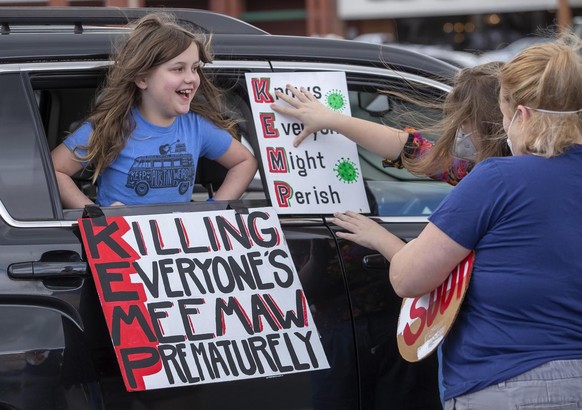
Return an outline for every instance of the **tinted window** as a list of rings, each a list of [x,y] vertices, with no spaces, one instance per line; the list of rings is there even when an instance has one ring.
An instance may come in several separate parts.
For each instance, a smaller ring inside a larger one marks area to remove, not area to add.
[[[26,90],[23,82],[18,74],[2,74],[0,78],[0,89],[2,93],[0,100],[0,138],[2,146],[0,150],[0,199],[12,217],[18,220],[53,219],[53,212],[45,169],[43,162],[43,150],[36,135],[38,131],[34,119],[31,102],[26,97]]]

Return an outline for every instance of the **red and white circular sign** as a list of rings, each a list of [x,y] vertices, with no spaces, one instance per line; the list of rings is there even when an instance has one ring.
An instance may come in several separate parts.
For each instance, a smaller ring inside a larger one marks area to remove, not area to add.
[[[447,279],[438,287],[432,291],[422,296],[414,298],[403,298],[397,331],[397,341],[399,350],[402,357],[409,362],[416,362],[428,356],[435,350],[446,335],[454,322],[467,290],[476,254],[472,251],[451,273]]]

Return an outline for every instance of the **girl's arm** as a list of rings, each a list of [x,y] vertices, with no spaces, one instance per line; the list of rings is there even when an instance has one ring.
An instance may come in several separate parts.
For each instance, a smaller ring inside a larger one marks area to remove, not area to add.
[[[384,158],[395,159],[399,156],[408,138],[408,133],[397,129],[373,122],[341,114],[328,109],[322,104],[308,91],[303,88],[299,89],[287,84],[287,88],[295,96],[292,97],[277,91],[276,96],[291,106],[287,107],[272,103],[271,108],[278,113],[296,118],[304,124],[304,128],[294,141],[294,146],[298,146],[309,134],[325,129],[331,129],[345,136],[366,149]]]
[[[423,295],[431,291],[444,282],[455,266],[459,264],[471,251],[463,247],[449,237],[435,225],[430,222],[415,240],[406,243],[369,218],[355,212],[349,211],[345,213],[336,213],[333,222],[349,232],[337,232],[338,237],[349,240],[379,252],[390,261],[389,278],[396,293],[402,297],[415,297]]]
[[[232,200],[239,199],[244,192],[256,173],[257,169],[257,161],[251,152],[238,141],[233,139],[228,150],[216,161],[228,169],[225,179],[215,194],[214,199],[219,200]]]
[[[72,179],[71,176],[82,169],[82,165],[79,161],[75,159],[73,153],[63,144],[59,144],[51,153],[62,204],[64,208],[68,209],[75,208],[83,208],[86,204],[94,204],[77,186]]]

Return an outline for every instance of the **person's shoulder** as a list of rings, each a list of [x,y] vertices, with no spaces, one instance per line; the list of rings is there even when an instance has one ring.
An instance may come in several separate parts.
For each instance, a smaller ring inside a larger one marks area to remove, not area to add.
[[[403,131],[409,134],[409,140],[425,141],[429,141],[428,139],[424,137],[422,133],[411,127],[407,127],[403,129]]]
[[[93,130],[92,124],[89,122],[83,122],[73,130],[70,134],[66,136],[65,141],[66,145],[75,144],[86,144]]]
[[[189,112],[178,117],[177,120],[189,125],[208,126],[214,125],[210,120],[206,118],[202,115],[198,113],[193,111],[189,111]]]
[[[472,171],[471,174],[478,175],[484,175],[488,177],[496,176],[499,177],[503,177],[509,175],[528,175],[532,174],[532,171],[540,168],[540,161],[543,161],[543,158],[535,155],[517,155],[519,156],[495,157],[488,158],[478,163]]]
[[[578,155],[582,154],[582,144],[574,144],[568,148],[565,153],[568,155]]]
[[[185,114],[181,115],[182,116],[178,117],[186,120],[196,121],[207,122],[212,122],[203,115],[195,111],[190,110],[190,111]]]
[[[220,134],[224,134],[226,136],[230,136],[229,132],[201,114],[191,111],[179,117],[181,121],[185,124],[190,127],[204,132],[206,136],[215,136]]]
[[[493,157],[487,158],[478,163],[475,168],[482,167],[520,167],[529,162],[535,161],[537,157],[530,155],[519,155],[517,156]]]
[[[483,160],[475,164],[475,165],[463,180],[473,180],[482,178],[499,177],[503,176],[505,173],[512,172],[506,167],[513,167],[515,157],[491,157]]]

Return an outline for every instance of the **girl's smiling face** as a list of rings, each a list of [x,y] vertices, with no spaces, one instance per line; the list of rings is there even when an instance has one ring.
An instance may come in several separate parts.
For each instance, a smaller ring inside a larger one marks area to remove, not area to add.
[[[197,45],[193,42],[186,50],[174,58],[154,68],[145,76],[134,81],[141,91],[141,102],[138,108],[144,119],[151,123],[161,126],[170,126],[176,117],[187,113],[190,109],[190,104],[200,84],[199,70],[202,64],[199,58],[199,51]]]

